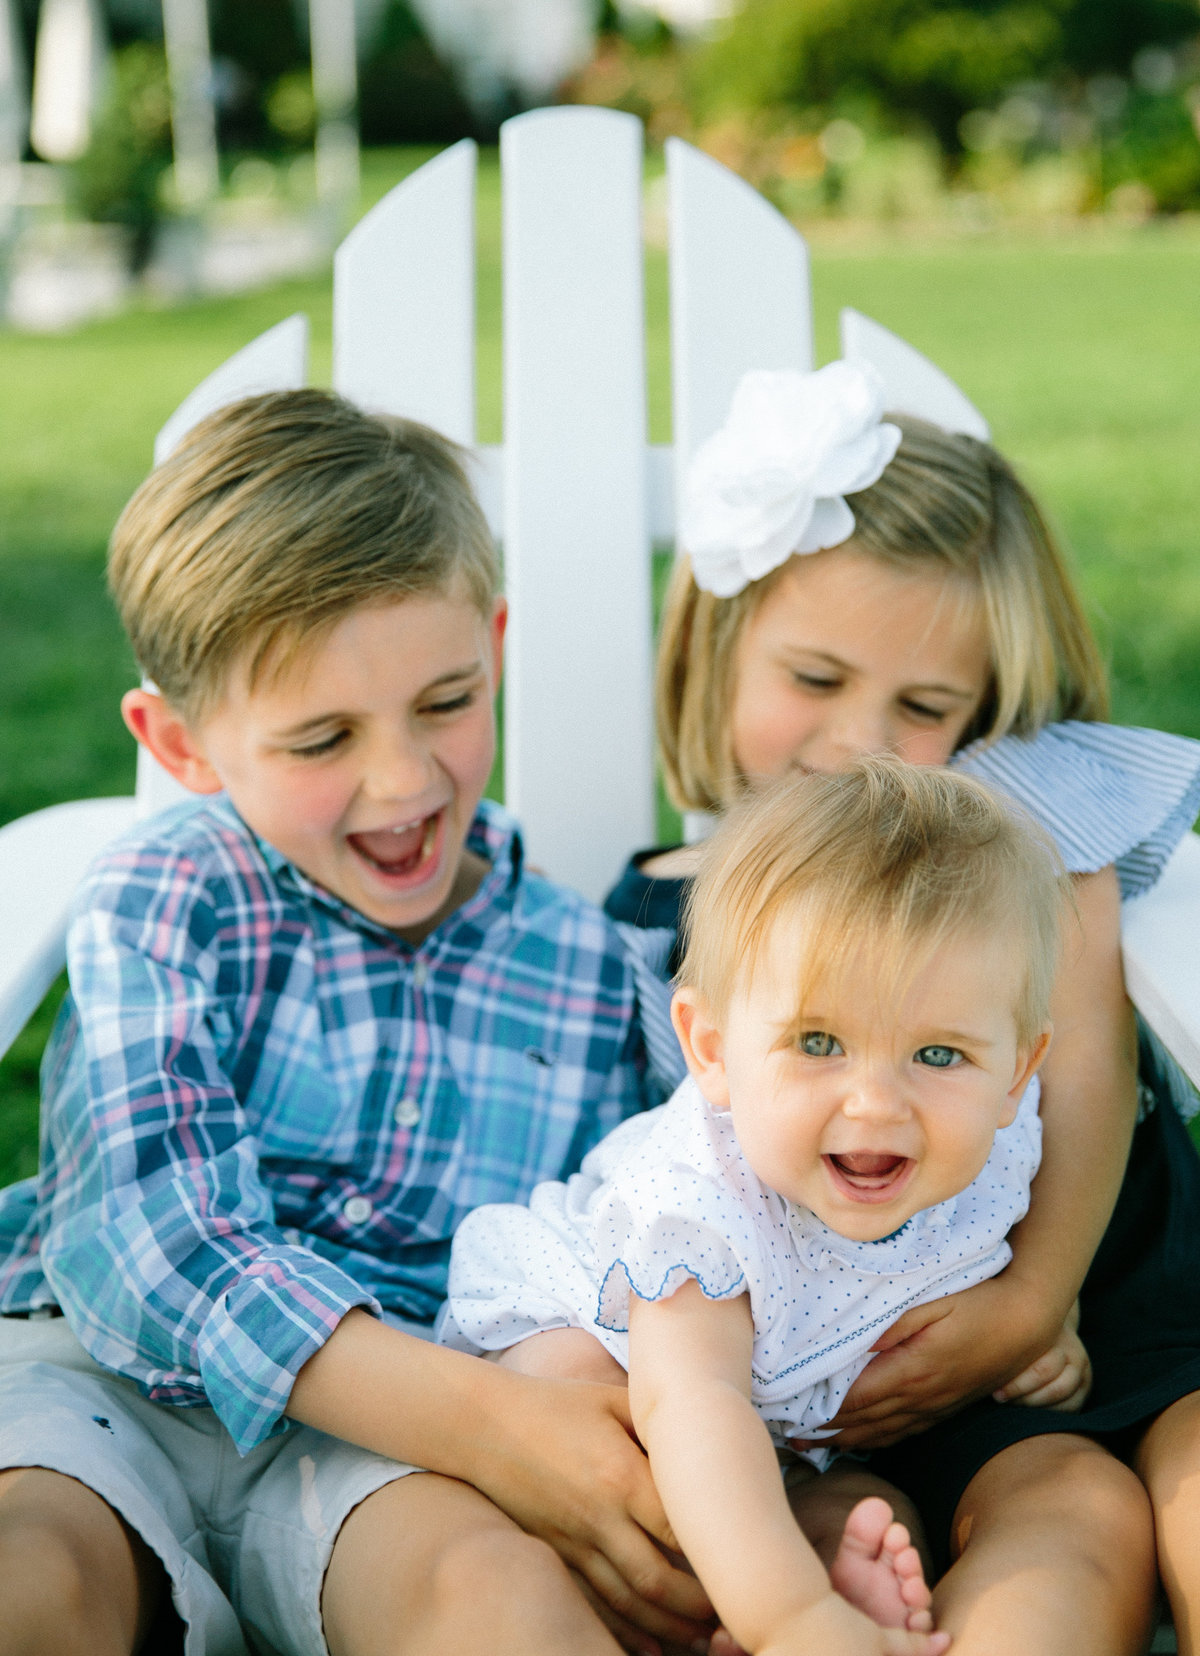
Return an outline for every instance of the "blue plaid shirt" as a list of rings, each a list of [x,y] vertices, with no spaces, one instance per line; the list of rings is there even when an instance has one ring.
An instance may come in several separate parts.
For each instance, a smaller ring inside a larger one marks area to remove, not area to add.
[[[451,1236],[465,1213],[482,1203],[523,1201],[539,1180],[564,1177],[616,1122],[662,1097],[648,1070],[634,977],[638,970],[612,924],[578,896],[522,871],[520,842],[510,818],[485,800],[467,843],[492,866],[475,895],[415,948],[322,891],[247,829],[225,799],[159,817],[108,849],[80,890],[67,943],[71,991],[44,1063],[41,1174],[0,1194],[0,1311],[58,1303],[96,1361],[131,1378],[154,1400],[212,1407],[243,1451],[276,1430],[296,1373],[354,1305],[430,1320],[443,1296]]]

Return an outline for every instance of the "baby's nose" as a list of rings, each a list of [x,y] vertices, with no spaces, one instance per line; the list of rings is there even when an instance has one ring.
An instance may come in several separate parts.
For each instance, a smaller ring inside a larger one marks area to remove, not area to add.
[[[904,1089],[895,1078],[873,1074],[862,1076],[847,1095],[843,1108],[846,1115],[855,1119],[894,1121],[906,1117],[909,1112],[908,1102]]]

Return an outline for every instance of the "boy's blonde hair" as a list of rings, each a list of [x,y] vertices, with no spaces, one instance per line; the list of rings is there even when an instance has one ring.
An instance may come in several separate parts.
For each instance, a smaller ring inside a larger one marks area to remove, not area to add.
[[[169,703],[189,718],[204,716],[221,696],[234,663],[244,664],[252,687],[264,671],[282,670],[305,645],[356,607],[446,591],[456,585],[487,616],[498,581],[495,548],[455,444],[417,422],[367,415],[331,392],[299,390],[249,397],[202,420],[135,493],[112,532],[108,583],[139,664]]]
[[[1032,733],[1051,720],[1105,718],[1108,710],[1107,676],[1068,568],[1033,499],[1004,459],[988,444],[950,433],[911,416],[888,414],[903,432],[899,449],[876,483],[848,498],[857,525],[850,544],[894,568],[910,570],[933,566],[962,578],[964,594],[978,593],[991,649],[992,681],[984,703],[963,740]],[[726,599],[697,588],[687,556],[679,558],[668,590],[660,632],[656,689],[658,736],[668,794],[680,810],[724,810],[745,785],[733,759],[729,732],[736,650],[743,629],[788,564]]]
[[[913,766],[889,757],[869,757],[837,775],[795,774],[748,795],[731,810],[703,849],[701,869],[688,898],[684,927],[686,947],[677,982],[694,987],[716,1019],[724,1017],[736,988],[750,982],[765,945],[781,920],[799,920],[803,928],[804,957],[796,962],[796,1009],[817,982],[826,983],[865,948],[880,989],[894,991],[947,940],[965,936],[1017,940],[1026,972],[1015,1012],[1020,1043],[1030,1044],[1044,1028],[1058,960],[1064,912],[1072,905],[1070,882],[1051,839],[1030,819],[968,776],[942,768]]]

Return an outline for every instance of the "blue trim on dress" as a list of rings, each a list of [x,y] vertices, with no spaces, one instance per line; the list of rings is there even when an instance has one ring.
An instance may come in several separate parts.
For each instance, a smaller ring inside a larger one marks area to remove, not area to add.
[[[669,1285],[676,1273],[683,1273],[682,1280],[695,1280],[707,1299],[718,1301],[729,1299],[744,1290],[746,1279],[743,1271],[726,1289],[719,1290],[706,1284],[691,1266],[679,1261],[668,1267],[656,1292],[647,1294],[637,1287],[629,1267],[623,1259],[618,1258],[610,1266],[601,1282],[597,1298],[596,1324],[610,1332],[622,1334],[628,1333],[629,1327],[628,1320],[623,1325],[604,1320],[603,1312],[609,1280],[618,1268],[624,1272],[630,1293],[647,1302],[655,1302],[674,1293],[680,1284]]]

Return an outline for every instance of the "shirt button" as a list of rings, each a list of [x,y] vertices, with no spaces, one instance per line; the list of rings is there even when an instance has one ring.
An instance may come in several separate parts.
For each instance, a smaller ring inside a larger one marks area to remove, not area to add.
[[[428,979],[429,971],[427,963],[421,959],[416,959],[413,965],[412,972],[412,979],[414,987],[418,989],[423,989]]]
[[[416,1125],[420,1118],[421,1111],[418,1101],[412,1098],[404,1098],[397,1103],[394,1110],[394,1121],[401,1127],[410,1128]]]
[[[343,1205],[342,1214],[347,1223],[355,1226],[365,1224],[373,1215],[373,1205],[369,1199],[361,1195],[354,1195],[346,1200]]]

